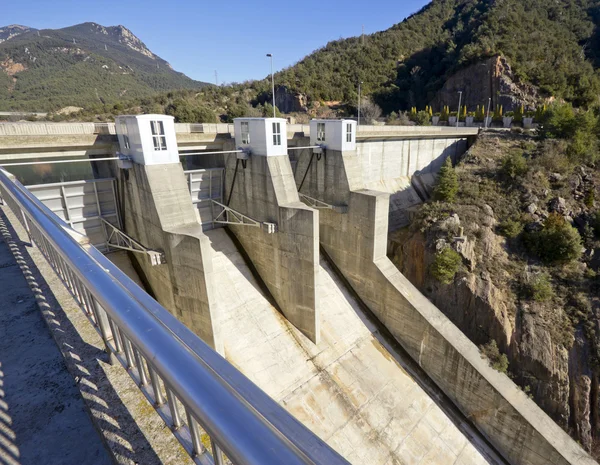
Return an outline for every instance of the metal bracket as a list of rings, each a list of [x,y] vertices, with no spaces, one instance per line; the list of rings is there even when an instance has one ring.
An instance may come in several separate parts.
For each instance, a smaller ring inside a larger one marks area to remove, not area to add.
[[[118,158],[117,163],[117,165],[119,169],[131,169],[133,166],[133,159],[129,156],[123,155],[122,153],[118,152],[117,153]]]
[[[159,251],[149,249],[138,242],[129,236],[109,222],[102,218],[100,218],[106,228],[108,228],[108,237],[107,242],[110,246],[118,249],[127,250],[136,253],[146,254],[150,259],[152,266],[160,265],[166,263],[166,261],[164,253]]]
[[[300,199],[309,206],[316,209],[328,209],[332,210],[337,213],[344,214],[348,212],[348,205],[331,205],[319,200],[308,196],[300,192],[299,194]]]
[[[260,222],[237,211],[211,198],[211,203],[217,206],[222,210],[215,216],[213,209],[213,223],[247,226],[260,228],[268,234],[276,233],[278,229],[276,223]]]

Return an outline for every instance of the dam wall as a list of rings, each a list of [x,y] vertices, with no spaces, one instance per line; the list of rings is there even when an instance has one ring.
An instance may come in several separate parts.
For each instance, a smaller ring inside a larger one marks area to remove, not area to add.
[[[390,193],[369,189],[365,180],[365,161],[359,150],[350,152],[328,151],[320,160],[311,164],[301,191],[307,195],[332,205],[347,205],[347,214],[325,209],[320,212],[320,239],[322,247],[361,299],[419,365],[510,463],[534,465],[591,465],[596,462],[577,444],[506,376],[492,369],[474,344],[400,273],[386,255]],[[299,155],[296,182],[300,183],[309,163],[308,150]]]
[[[409,216],[410,209],[414,207],[431,196],[436,174],[441,167],[445,159],[450,156],[455,164],[468,147],[468,139],[464,137],[456,138],[444,136],[440,138],[401,139],[367,139],[357,143],[357,150],[359,158],[363,184],[365,188],[390,193],[390,205],[388,221],[388,227],[390,231],[408,225],[410,221]]]

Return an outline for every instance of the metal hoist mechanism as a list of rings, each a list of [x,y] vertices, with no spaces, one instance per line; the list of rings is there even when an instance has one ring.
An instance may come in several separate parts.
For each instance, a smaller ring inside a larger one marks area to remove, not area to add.
[[[114,248],[130,251],[136,253],[144,254],[148,256],[152,266],[162,265],[166,263],[164,252],[150,249],[144,246],[107,221],[102,218],[100,218],[107,232],[107,244]]]

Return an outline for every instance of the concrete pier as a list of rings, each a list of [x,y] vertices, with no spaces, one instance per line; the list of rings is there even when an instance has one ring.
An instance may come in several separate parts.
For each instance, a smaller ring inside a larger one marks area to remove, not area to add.
[[[275,223],[278,229],[277,234],[269,234],[258,228],[242,226],[229,226],[240,242],[285,316],[315,344],[319,339],[319,323],[320,319],[316,291],[319,270],[318,212],[300,202],[288,156],[253,156],[248,160],[245,169],[239,162],[234,185],[233,183],[237,160],[235,155],[229,155],[226,161],[226,195],[232,194],[228,204],[234,209],[257,220]]]
[[[196,217],[181,164],[146,165],[134,164],[132,169],[120,173],[124,204],[123,213],[126,232],[146,247],[164,251],[167,264],[153,266],[148,257],[141,254],[134,255],[157,300],[206,342],[222,354],[223,348],[219,330],[219,307],[213,296],[212,266],[209,243]]]

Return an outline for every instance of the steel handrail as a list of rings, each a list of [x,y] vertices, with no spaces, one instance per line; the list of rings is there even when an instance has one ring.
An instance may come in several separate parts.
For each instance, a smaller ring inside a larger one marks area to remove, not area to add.
[[[17,181],[12,181],[5,170],[0,169],[0,190],[5,201],[22,221],[28,233],[75,298],[101,335],[107,348],[123,365],[186,450],[198,464],[223,464],[222,450],[232,463],[241,465],[298,464],[348,464],[346,461],[195,335],[132,281],[78,233],[64,223]],[[212,455],[203,447],[201,427],[211,440]],[[186,422],[181,416],[179,404],[183,405]]]

